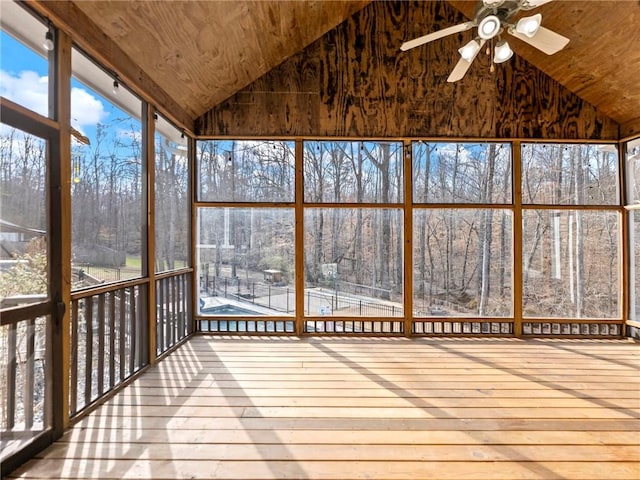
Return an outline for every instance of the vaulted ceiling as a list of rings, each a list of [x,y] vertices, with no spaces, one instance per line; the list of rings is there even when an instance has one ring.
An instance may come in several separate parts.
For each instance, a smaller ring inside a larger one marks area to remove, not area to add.
[[[172,111],[175,119],[190,126],[198,118],[244,89],[289,58],[301,51],[361,10],[374,7],[369,0],[327,1],[318,0],[290,1],[261,0],[215,1],[157,1],[141,0],[119,1],[74,1],[33,1],[35,9],[55,20],[72,34],[76,40],[94,45],[88,50],[128,80],[149,91]],[[543,15],[543,25],[571,39],[568,46],[554,56],[548,56],[515,39],[510,41],[516,54],[591,105],[619,125],[621,137],[640,131],[640,1],[555,0],[536,9]],[[405,40],[445,27],[449,19],[416,17],[420,20],[414,22],[409,12],[398,24],[386,23],[401,32]],[[446,0],[447,6],[463,19],[473,17],[476,1]],[[460,35],[456,41],[443,42],[438,54],[457,59],[457,47],[467,38]],[[401,52],[397,55],[416,55],[413,51]]]

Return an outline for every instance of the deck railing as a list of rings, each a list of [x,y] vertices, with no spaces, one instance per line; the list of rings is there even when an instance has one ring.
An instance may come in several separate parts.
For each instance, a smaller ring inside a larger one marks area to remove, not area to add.
[[[143,280],[122,286],[107,286],[102,289],[72,294],[72,302],[70,336],[70,382],[69,415],[73,417],[110,390],[127,379],[147,363],[148,335],[146,302],[147,286]]]
[[[192,274],[191,271],[173,272],[156,276],[156,355],[165,352],[192,332],[191,292]]]
[[[4,311],[0,331],[0,408],[0,433],[2,457],[3,460],[40,434],[48,430],[51,424],[50,413],[50,356],[51,316],[36,314],[40,310],[45,311],[49,308],[44,295],[37,298],[3,299],[1,307],[5,309],[45,299],[45,302],[33,306],[33,315],[20,316],[16,317],[10,312]]]
[[[72,418],[132,376],[149,362],[149,328],[147,304],[148,300],[148,280],[140,279],[119,284],[113,284],[72,293],[70,334],[69,393],[69,413]],[[191,269],[161,274],[155,279],[156,293],[156,355],[163,353],[187,336],[192,331],[191,314]]]

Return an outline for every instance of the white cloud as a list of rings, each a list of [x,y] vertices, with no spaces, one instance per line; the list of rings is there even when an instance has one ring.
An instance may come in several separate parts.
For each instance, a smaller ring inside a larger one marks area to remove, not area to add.
[[[44,116],[48,116],[48,76],[40,76],[37,72],[26,70],[15,75],[0,69],[0,95]],[[101,101],[90,93],[75,86],[71,91],[71,111],[72,125],[81,131],[83,127],[93,126],[102,121],[108,116]]]
[[[142,139],[142,132],[139,130],[129,130],[122,128],[118,128],[116,132],[116,136],[120,138],[124,138],[141,143]]]
[[[0,94],[6,98],[44,116],[48,115],[48,77],[44,76],[42,77],[33,71],[22,71],[17,76],[13,76],[4,70],[0,70]]]
[[[87,91],[77,87],[71,89],[71,112],[72,124],[77,128],[81,128],[84,126],[94,126],[98,123],[102,122],[109,115],[104,109],[103,103],[97,98]]]

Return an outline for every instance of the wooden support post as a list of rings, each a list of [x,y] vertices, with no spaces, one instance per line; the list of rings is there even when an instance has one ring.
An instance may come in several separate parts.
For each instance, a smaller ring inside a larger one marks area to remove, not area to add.
[[[513,163],[512,167],[513,217],[513,270],[512,285],[514,325],[514,336],[522,337],[523,306],[523,226],[522,193],[521,142],[515,141],[512,145],[512,159]]]
[[[633,211],[628,211],[623,207],[629,204],[632,199],[628,198],[627,181],[626,142],[621,141],[618,145],[618,179],[620,187],[620,196],[619,200],[620,210],[620,218],[621,252],[619,252],[622,268],[620,281],[622,286],[619,290],[620,313],[621,317],[624,322],[621,326],[620,336],[625,336],[627,322],[635,312],[630,312],[630,296],[635,294],[632,291],[630,270],[631,268],[631,249],[634,247],[631,245],[629,233],[633,225],[631,218]]]
[[[196,245],[198,241],[197,207],[195,205],[197,198],[197,187],[199,179],[198,172],[196,172],[196,141],[190,137],[188,144],[188,158],[190,177],[188,182],[189,186],[188,198],[191,200],[189,206],[191,214],[190,226],[191,236],[189,244],[190,246],[189,256],[192,269],[191,278],[191,293],[190,308],[191,314],[189,318],[190,325],[189,330],[190,334],[197,331],[198,327],[195,315],[198,311],[199,307],[198,303],[199,299],[199,274],[196,255],[197,255]]]
[[[155,110],[143,101],[143,110],[142,114],[144,139],[143,148],[143,175],[146,185],[146,194],[144,198],[144,206],[146,215],[144,216],[145,226],[142,236],[147,238],[143,243],[146,247],[146,254],[142,254],[142,261],[143,275],[147,275],[149,281],[146,299],[147,334],[146,357],[148,364],[154,364],[157,357],[156,352],[156,293],[155,270],[155,124],[154,120]]]
[[[404,334],[408,337],[412,336],[413,302],[413,230],[412,163],[412,142],[406,139],[403,144],[404,178],[404,250],[403,248],[404,266]]]
[[[59,438],[69,425],[69,376],[71,281],[71,139],[70,131],[71,103],[71,57],[72,43],[69,36],[57,31],[56,50],[49,56],[50,100],[50,109],[59,126],[58,134],[49,142],[49,209],[50,289],[50,293],[54,302],[54,310],[52,315],[51,376],[50,381],[52,426],[54,438]]]
[[[304,247],[304,187],[303,168],[304,144],[301,139],[297,139],[295,143],[295,228],[294,236],[295,252],[295,318],[296,332],[299,336],[304,334],[304,312],[305,298],[304,294],[305,290]]]

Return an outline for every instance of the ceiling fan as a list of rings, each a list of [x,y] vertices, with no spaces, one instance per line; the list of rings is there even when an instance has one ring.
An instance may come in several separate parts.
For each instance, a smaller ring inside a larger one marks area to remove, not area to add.
[[[519,12],[530,10],[553,0],[480,0],[473,20],[439,30],[415,39],[403,43],[400,48],[405,51],[447,36],[477,27],[477,35],[459,50],[461,57],[448,78],[447,82],[455,82],[463,78],[475,58],[487,42],[493,43],[493,63],[501,63],[506,61],[514,54],[506,40],[501,38],[501,34],[505,32],[529,44],[547,54],[551,55],[563,49],[568,43],[569,39],[540,25],[543,17],[540,13],[527,17],[523,17],[516,21],[511,19]]]

